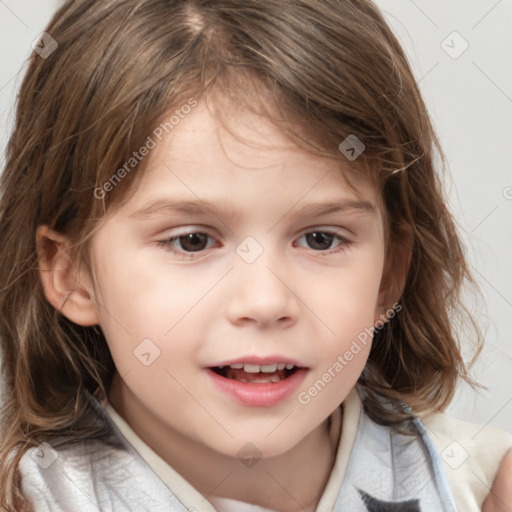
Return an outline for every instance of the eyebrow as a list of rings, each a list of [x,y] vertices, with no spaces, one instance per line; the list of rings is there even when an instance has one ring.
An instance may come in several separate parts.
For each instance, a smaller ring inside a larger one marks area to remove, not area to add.
[[[185,214],[198,216],[205,215],[213,215],[220,218],[227,218],[236,216],[238,212],[233,206],[226,204],[219,206],[212,202],[204,200],[192,201],[165,199],[160,199],[145,205],[130,214],[129,217],[135,219],[142,219],[148,217]],[[291,214],[296,209],[294,215],[308,216],[315,217],[330,214],[330,213],[354,211],[358,213],[375,214],[377,209],[372,202],[365,200],[354,200],[340,199],[306,204],[300,208],[292,207],[284,216]]]

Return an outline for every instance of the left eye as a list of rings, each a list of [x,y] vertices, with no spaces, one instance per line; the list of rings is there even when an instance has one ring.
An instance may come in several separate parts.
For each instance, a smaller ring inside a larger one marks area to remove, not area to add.
[[[348,240],[341,236],[331,232],[323,231],[312,231],[302,236],[299,240],[305,239],[309,247],[317,251],[326,251],[330,249],[335,239],[339,239],[339,243],[334,246],[337,247],[343,246],[338,250],[349,244]]]

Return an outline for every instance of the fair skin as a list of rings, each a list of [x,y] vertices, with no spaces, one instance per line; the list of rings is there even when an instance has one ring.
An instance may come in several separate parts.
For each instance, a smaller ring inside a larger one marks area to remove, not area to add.
[[[130,198],[101,221],[91,240],[90,254],[94,276],[82,265],[69,259],[68,240],[45,227],[38,228],[39,247],[51,248],[46,259],[51,271],[40,273],[48,300],[71,320],[82,325],[99,325],[104,333],[117,369],[108,400],[147,444],[204,495],[222,496],[288,512],[315,509],[334,463],[334,447],[328,435],[327,420],[356,383],[369,355],[369,342],[320,393],[306,404],[298,402],[298,394],[309,389],[365,329],[373,326],[399,297],[389,295],[384,274],[385,237],[377,193],[366,179],[350,176],[358,192],[350,188],[340,175],[349,163],[315,156],[297,148],[275,128],[256,116],[241,115],[236,132],[251,143],[242,143],[219,127],[202,103],[150,152],[148,167]],[[253,357],[294,361],[301,369],[299,387],[276,403],[263,405],[241,403],[215,386],[211,370],[223,362]],[[177,211],[170,207],[170,201],[211,202],[219,212]],[[250,468],[241,463],[237,454],[249,442],[263,458]],[[134,355],[143,340],[151,340],[144,352],[160,355],[146,366]],[[320,214],[307,213],[303,208],[334,202],[343,208]],[[260,255],[249,263],[244,255]],[[187,240],[187,233],[203,233]],[[397,258],[397,268],[405,263]]]
[[[512,512],[512,451],[509,451],[503,459],[501,463],[496,477],[490,492],[483,504],[482,512]]]

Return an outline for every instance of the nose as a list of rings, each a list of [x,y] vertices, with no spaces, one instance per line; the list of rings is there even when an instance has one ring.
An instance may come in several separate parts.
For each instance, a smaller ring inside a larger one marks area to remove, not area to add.
[[[227,317],[234,324],[238,325],[251,324],[263,326],[272,326],[289,327],[296,323],[299,313],[299,306],[298,299],[294,291],[294,284],[285,261],[268,257],[265,250],[262,255],[254,262],[248,263],[237,255],[233,269],[230,273],[229,294],[227,309]]]

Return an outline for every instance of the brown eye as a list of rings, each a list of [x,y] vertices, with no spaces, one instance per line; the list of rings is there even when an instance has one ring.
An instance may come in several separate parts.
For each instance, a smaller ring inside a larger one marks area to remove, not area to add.
[[[203,256],[202,252],[215,246],[217,241],[206,233],[198,232],[189,232],[158,241],[158,245],[162,247],[167,251],[181,258],[193,258],[196,253],[198,258]]]
[[[183,235],[170,240],[172,241],[179,240],[182,249],[188,252],[193,252],[200,251],[206,248],[208,241],[209,236],[203,233],[196,232]]]
[[[313,232],[306,235],[306,239],[311,248],[319,250],[326,250],[330,248],[333,241],[335,237],[333,234],[324,232]]]
[[[310,249],[322,256],[329,256],[335,253],[340,253],[351,247],[352,242],[340,234],[330,231],[321,230],[317,231],[311,231],[303,234],[296,245]]]

